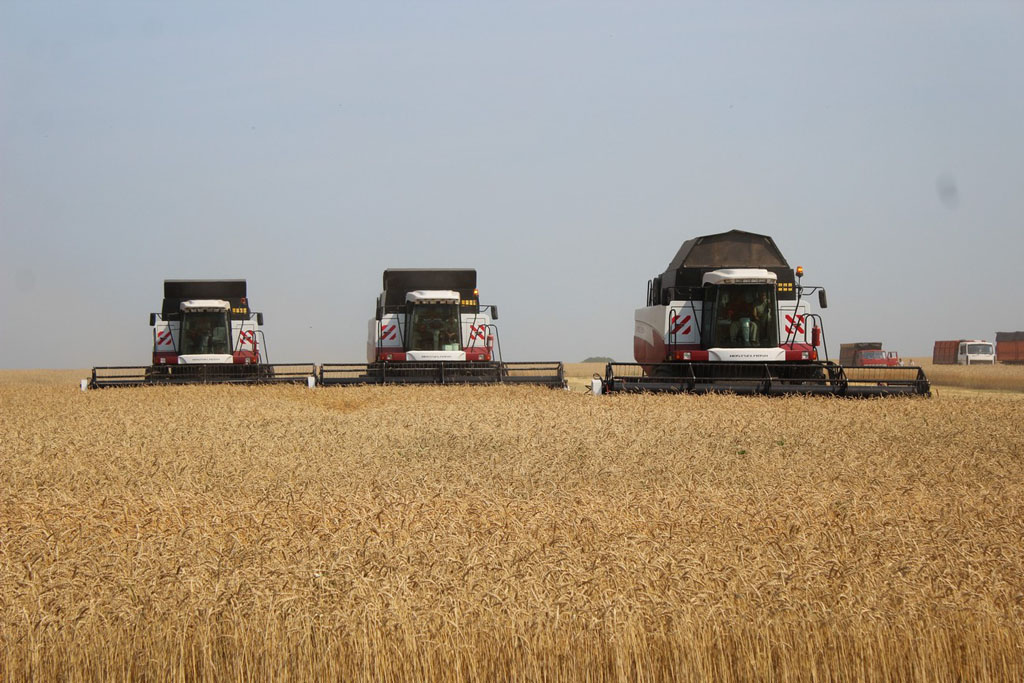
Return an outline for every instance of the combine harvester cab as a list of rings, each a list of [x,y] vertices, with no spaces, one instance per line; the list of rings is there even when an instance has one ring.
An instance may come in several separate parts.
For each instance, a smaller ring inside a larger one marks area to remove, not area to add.
[[[610,392],[729,392],[741,394],[817,394],[849,396],[930,395],[930,386],[921,368],[877,366],[854,369],[829,361],[820,314],[812,313],[804,297],[817,292],[820,309],[828,306],[823,288],[802,285],[803,268],[791,269],[771,237],[735,230],[685,241],[665,272],[648,282],[647,306],[635,311],[634,348],[635,364],[609,364],[599,390]],[[819,358],[819,346],[826,360]]]
[[[492,383],[535,384],[557,387],[566,386],[562,362],[506,362],[502,360],[497,328],[494,322],[498,318],[496,306],[480,305],[475,269],[387,269],[383,275],[383,289],[377,301],[375,318],[368,322],[367,363],[323,364],[320,369],[320,384],[325,385],[380,384],[487,384]]]
[[[249,309],[245,280],[165,280],[161,313],[150,313],[150,324],[153,328],[152,366],[93,367],[90,388],[155,384],[238,383],[248,384],[269,383],[306,383],[309,377],[315,377],[315,365],[310,363],[272,365],[268,363],[265,340],[262,330],[263,314]]]

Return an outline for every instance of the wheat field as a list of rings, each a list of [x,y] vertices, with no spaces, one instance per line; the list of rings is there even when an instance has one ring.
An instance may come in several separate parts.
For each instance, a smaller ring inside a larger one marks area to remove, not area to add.
[[[932,383],[940,387],[1017,392],[1024,392],[1024,365],[998,363],[993,365],[935,365],[926,357],[915,363],[922,367]]]
[[[4,680],[310,680],[820,680],[824,679],[1019,680],[1024,677],[1024,451],[1021,393],[938,393],[937,398],[868,400],[710,396],[597,396],[527,387],[159,387],[79,392],[76,373],[0,371],[0,671]],[[574,367],[578,384],[591,371]]]

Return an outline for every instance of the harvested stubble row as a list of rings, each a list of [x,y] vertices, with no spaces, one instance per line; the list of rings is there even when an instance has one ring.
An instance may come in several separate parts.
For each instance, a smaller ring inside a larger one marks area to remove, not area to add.
[[[4,678],[338,678],[531,679],[543,678],[804,679],[816,677],[1019,678],[1024,674],[1024,436],[1019,427],[1022,403],[1009,397],[862,401],[676,396],[594,397],[527,387],[307,389],[291,387],[159,387],[84,393],[59,385],[0,382],[0,637]]]

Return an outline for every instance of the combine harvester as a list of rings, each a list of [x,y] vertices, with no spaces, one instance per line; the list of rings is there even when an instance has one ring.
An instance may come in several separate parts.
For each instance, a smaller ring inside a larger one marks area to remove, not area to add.
[[[388,269],[383,272],[383,290],[377,300],[375,318],[368,322],[367,363],[325,364],[321,365],[319,380],[322,385],[385,384],[487,384],[491,383],[534,384],[556,387],[566,386],[562,362],[506,362],[502,360],[497,328],[493,321],[498,319],[496,306],[480,306],[475,269]]]
[[[635,311],[634,364],[607,364],[605,379],[595,378],[593,390],[608,392],[730,392],[740,394],[819,394],[845,396],[930,395],[930,386],[921,367],[886,367],[848,368],[828,360],[820,314],[811,313],[805,296],[817,292],[820,309],[828,306],[823,288],[802,285],[803,268],[791,269],[771,237],[735,230],[686,240],[665,272],[648,283],[647,306]],[[817,347],[821,346],[826,360],[820,360]]]
[[[93,367],[89,388],[159,384],[251,383],[307,383],[315,374],[315,365],[311,363],[276,365],[269,364],[262,329],[263,315],[249,309],[245,280],[165,280],[161,313],[150,313],[150,324],[153,328],[152,366]]]

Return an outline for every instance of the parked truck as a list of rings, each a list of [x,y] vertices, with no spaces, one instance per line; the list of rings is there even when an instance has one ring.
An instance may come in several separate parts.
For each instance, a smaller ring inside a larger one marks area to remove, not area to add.
[[[933,364],[961,364],[965,365],[978,364],[994,364],[996,358],[993,346],[990,342],[983,340],[944,340],[935,342],[933,350]]]
[[[896,351],[884,351],[882,342],[858,342],[840,344],[840,364],[846,367],[897,367],[903,364]]]
[[[996,332],[996,360],[1002,363],[1013,364],[1019,364],[1024,363],[1024,331],[1019,331],[1015,332]]]
[[[871,368],[875,367],[896,368],[904,364],[896,351],[887,351],[882,348],[882,342],[854,342],[849,344],[841,344],[839,348],[839,357],[840,365],[850,368]]]

